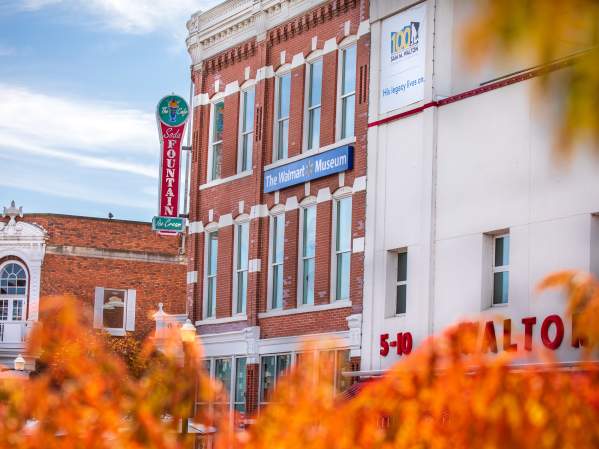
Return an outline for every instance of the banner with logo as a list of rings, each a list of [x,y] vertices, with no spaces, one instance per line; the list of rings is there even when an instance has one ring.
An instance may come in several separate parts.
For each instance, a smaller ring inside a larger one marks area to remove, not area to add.
[[[382,22],[381,43],[381,63],[379,101],[380,114],[383,114],[404,107],[424,99],[426,59],[426,4],[423,3],[386,19]]]
[[[180,165],[181,155],[181,146],[189,111],[188,105],[184,99],[175,95],[168,95],[160,100],[156,111],[161,147],[159,193],[159,200],[158,217],[178,217]]]

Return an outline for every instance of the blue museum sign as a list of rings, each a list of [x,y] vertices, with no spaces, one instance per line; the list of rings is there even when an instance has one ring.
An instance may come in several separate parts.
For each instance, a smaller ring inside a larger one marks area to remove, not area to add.
[[[268,193],[305,182],[348,170],[353,169],[353,146],[345,145],[344,146],[333,149],[281,166],[266,170],[264,174],[264,192]]]

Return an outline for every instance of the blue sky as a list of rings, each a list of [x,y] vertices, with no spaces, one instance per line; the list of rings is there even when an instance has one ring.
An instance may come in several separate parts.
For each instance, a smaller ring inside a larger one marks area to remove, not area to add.
[[[185,22],[193,12],[213,6],[220,0],[0,0],[0,207],[13,200],[27,212],[49,212],[106,217],[110,210],[117,218],[149,221],[156,211],[158,176],[159,144],[154,114],[156,103],[164,95],[174,92],[187,98],[189,94],[189,60],[184,41],[186,34]]]

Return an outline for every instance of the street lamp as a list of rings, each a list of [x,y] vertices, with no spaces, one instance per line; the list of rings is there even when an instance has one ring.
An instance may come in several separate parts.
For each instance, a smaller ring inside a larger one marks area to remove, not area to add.
[[[14,362],[14,369],[17,371],[24,371],[25,369],[25,365],[26,361],[25,360],[20,353],[15,359]]]
[[[187,371],[189,370],[191,365],[190,361],[190,357],[192,349],[192,345],[194,344],[196,336],[196,329],[189,318],[181,327],[180,330],[181,339],[183,344],[184,358],[184,372],[188,375]],[[184,416],[182,419],[182,434],[187,434],[188,432],[189,421],[193,416],[194,412],[195,394],[195,379],[194,381],[194,387],[192,390],[193,397],[191,401],[191,407],[188,412],[188,416]]]
[[[187,319],[185,323],[181,326],[180,330],[181,338],[184,343],[192,343],[195,341],[196,333],[196,329],[194,325],[192,323],[190,319]]]

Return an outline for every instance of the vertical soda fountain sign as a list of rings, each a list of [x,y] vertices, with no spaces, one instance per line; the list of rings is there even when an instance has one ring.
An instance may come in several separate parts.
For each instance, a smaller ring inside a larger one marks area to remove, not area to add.
[[[167,218],[178,220],[179,187],[181,151],[181,146],[189,111],[189,107],[183,98],[175,95],[169,95],[162,98],[158,104],[157,111],[157,118],[161,147],[159,194],[158,217]],[[164,231],[166,229],[155,229]]]

